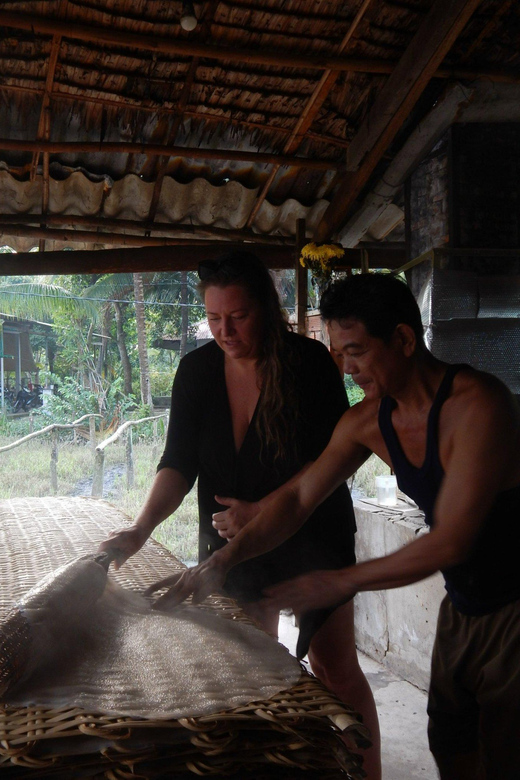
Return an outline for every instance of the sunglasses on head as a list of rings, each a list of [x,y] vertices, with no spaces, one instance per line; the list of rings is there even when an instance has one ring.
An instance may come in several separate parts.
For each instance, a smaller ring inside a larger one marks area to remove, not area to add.
[[[220,260],[210,260],[199,262],[198,271],[199,280],[204,281],[221,271],[227,278],[234,278],[239,276],[243,273],[244,267],[244,261],[240,258],[224,258]]]

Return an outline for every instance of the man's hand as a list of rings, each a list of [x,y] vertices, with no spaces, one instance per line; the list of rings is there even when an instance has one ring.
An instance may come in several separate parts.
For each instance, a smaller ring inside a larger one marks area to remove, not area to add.
[[[207,596],[221,592],[228,571],[219,565],[216,552],[209,559],[196,566],[174,574],[162,580],[155,583],[144,591],[144,596],[149,596],[161,589],[168,587],[168,591],[157,599],[153,605],[153,609],[166,610],[176,606],[192,595],[192,603],[197,604],[202,602]]]
[[[118,530],[111,533],[105,541],[100,544],[98,552],[110,551],[115,554],[114,566],[116,570],[141,548],[148,538],[149,534],[141,527],[137,525],[132,525],[131,527]]]
[[[238,532],[254,518],[259,511],[259,507],[257,503],[244,501],[239,499],[216,496],[214,497],[218,503],[228,507],[227,509],[213,514],[212,526],[218,531],[219,536],[228,540],[232,539]]]
[[[315,571],[269,587],[264,590],[265,598],[260,602],[271,608],[278,610],[290,607],[295,614],[300,614],[313,610],[335,607],[347,602],[354,597],[356,590],[348,581],[348,569],[334,570]]]

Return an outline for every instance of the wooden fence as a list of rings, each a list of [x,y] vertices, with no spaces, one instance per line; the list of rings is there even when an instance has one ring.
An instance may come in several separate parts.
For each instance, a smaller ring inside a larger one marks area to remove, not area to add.
[[[153,437],[154,449],[152,455],[152,460],[156,459],[157,455],[156,451],[158,440],[158,422],[161,418],[165,420],[165,430],[167,426],[168,412],[160,415],[124,422],[113,434],[98,445],[95,450],[95,457],[93,481],[91,493],[92,497],[102,497],[103,491],[105,449],[110,445],[116,442],[121,436],[125,435],[126,439],[126,476],[127,490],[134,486],[134,468],[133,451],[132,428],[146,422],[153,422]]]
[[[134,477],[133,444],[132,439],[132,427],[148,422],[153,422],[153,433],[154,453],[152,459],[157,458],[158,430],[158,421],[164,417],[166,430],[168,413],[150,417],[124,422],[112,435],[96,446],[95,418],[102,418],[101,414],[92,413],[84,415],[70,424],[62,424],[54,423],[40,430],[32,432],[14,442],[0,448],[0,454],[15,448],[39,436],[51,434],[50,475],[51,493],[56,496],[58,489],[57,474],[59,431],[64,430],[71,430],[76,431],[87,418],[89,422],[89,437],[90,445],[94,451],[94,459],[92,493],[92,497],[102,497],[103,491],[104,461],[104,452],[107,447],[119,439],[122,435],[126,433],[126,466],[127,488],[133,487]]]
[[[61,430],[74,430],[80,427],[84,420],[89,419],[89,435],[91,446],[95,448],[95,418],[102,418],[102,414],[95,414],[94,413],[84,415],[77,420],[69,424],[62,424],[54,423],[38,431],[32,432],[11,444],[0,447],[0,453],[13,449],[39,436],[51,433],[51,448],[50,471],[51,491],[53,495],[57,495],[57,486],[58,438],[58,432]]]

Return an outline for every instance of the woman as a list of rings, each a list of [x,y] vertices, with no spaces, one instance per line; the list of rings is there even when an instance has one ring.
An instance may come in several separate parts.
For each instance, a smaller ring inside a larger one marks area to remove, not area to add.
[[[118,548],[120,565],[140,548],[156,526],[175,511],[198,477],[199,527],[199,561],[204,560],[235,535],[259,510],[272,493],[322,452],[348,403],[338,369],[324,345],[291,332],[285,320],[271,276],[259,259],[249,252],[233,252],[199,266],[200,286],[214,341],[185,356],[178,367],[172,393],[171,414],[166,445],[151,491],[133,526],[111,535],[99,549]],[[298,533],[271,552],[232,568],[225,583],[225,593],[237,599],[245,612],[270,633],[277,637],[279,615],[261,610],[258,604],[265,587],[310,570],[342,568],[355,562],[354,547],[355,522],[350,494],[344,484],[320,506]],[[315,630],[308,655],[314,673],[343,700],[361,713],[371,732],[374,745],[367,753],[365,766],[371,779],[380,777],[377,715],[370,689],[359,667],[354,641],[352,603],[326,614],[310,631]]]

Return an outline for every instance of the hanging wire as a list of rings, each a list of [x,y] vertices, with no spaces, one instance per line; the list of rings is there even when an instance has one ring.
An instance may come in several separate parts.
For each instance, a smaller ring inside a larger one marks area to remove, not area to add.
[[[40,293],[32,293],[23,291],[16,294],[22,296],[40,298],[48,298],[66,300],[90,301],[104,303],[108,302],[115,303],[129,303],[134,304],[136,300],[130,299],[108,298],[100,298],[77,296],[72,295],[68,296],[63,296]],[[144,306],[166,306],[181,307],[204,308],[204,304],[190,303],[186,304],[175,302],[144,301]],[[0,286],[0,299],[1,297],[2,290]]]

